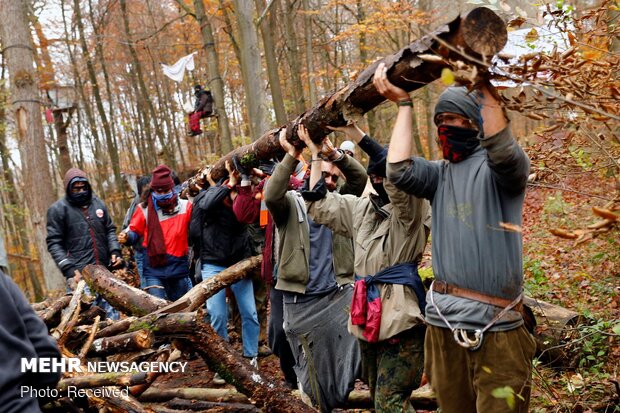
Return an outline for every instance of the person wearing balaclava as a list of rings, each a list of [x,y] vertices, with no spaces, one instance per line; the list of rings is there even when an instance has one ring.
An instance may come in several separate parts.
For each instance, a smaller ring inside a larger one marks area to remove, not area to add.
[[[443,412],[526,412],[528,408],[531,382],[531,363],[536,347],[533,337],[524,325],[523,308],[522,236],[520,231],[502,229],[508,226],[519,228],[522,223],[522,209],[530,163],[528,157],[513,136],[500,101],[493,95],[490,83],[470,92],[464,87],[449,87],[439,97],[434,116],[444,160],[428,161],[419,157],[411,157],[412,143],[412,103],[409,93],[389,82],[385,65],[380,63],[375,73],[373,82],[378,92],[398,105],[398,113],[389,148],[387,173],[388,179],[405,192],[432,200],[432,264],[435,279],[427,295],[426,321],[428,325],[425,346],[425,370]],[[510,388],[514,393],[514,408],[509,407],[504,399],[492,396],[496,388]]]
[[[189,277],[189,259],[188,232],[192,209],[192,204],[187,200],[179,198],[173,179],[171,170],[165,165],[160,165],[153,170],[149,189],[143,193],[142,202],[135,211],[129,224],[128,231],[119,233],[119,243],[132,245],[141,240],[142,246],[145,250],[143,266],[144,288],[152,295],[172,301],[178,299],[191,289],[191,281]]]
[[[84,171],[77,168],[71,168],[66,172],[64,179],[65,197],[57,201],[48,208],[47,215],[47,235],[46,239],[48,251],[67,280],[68,289],[72,290],[81,277],[81,270],[89,264],[95,264],[110,267],[121,265],[121,248],[117,241],[116,234],[116,228],[103,201],[94,195],[90,184]],[[98,304],[103,307],[111,318],[118,318],[118,313],[106,302],[102,298],[98,298]]]
[[[369,157],[367,172],[375,193],[365,198],[325,191],[321,174],[311,172],[310,191],[302,193],[308,204],[308,214],[315,222],[326,226],[336,233],[354,238],[354,266],[356,279],[348,326],[349,332],[359,340],[362,355],[363,377],[368,381],[376,412],[414,412],[408,400],[411,393],[420,384],[423,368],[425,290],[417,270],[427,239],[424,223],[429,215],[429,202],[398,190],[386,178],[386,149],[353,124],[338,129],[351,137]],[[300,137],[309,148],[314,159],[321,150],[310,138],[305,129],[300,128]],[[349,172],[346,167],[340,167],[346,177]],[[322,146],[330,146],[327,138]]]

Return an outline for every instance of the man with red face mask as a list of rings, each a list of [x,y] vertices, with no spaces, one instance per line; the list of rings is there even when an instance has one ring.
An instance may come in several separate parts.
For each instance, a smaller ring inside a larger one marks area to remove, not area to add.
[[[411,122],[412,102],[408,93],[392,84],[387,78],[387,70],[382,62],[377,68],[373,82],[379,93],[398,105],[398,114],[389,146],[387,176],[398,188],[413,195],[429,199],[432,205],[432,257],[435,280],[427,295],[426,318],[428,325],[425,343],[425,370],[437,396],[439,404],[443,412],[526,412],[529,404],[531,364],[535,349],[534,339],[524,326],[521,313],[523,288],[521,232],[502,230],[505,223],[520,227],[522,219],[522,209],[530,163],[528,158],[513,136],[500,102],[491,94],[489,85],[469,93],[465,87],[452,87],[443,92],[436,106],[434,120],[438,127],[439,141],[445,160],[431,162],[419,157],[411,157],[412,143]],[[515,405],[512,411],[504,399],[492,397],[493,389],[507,387],[512,389]]]

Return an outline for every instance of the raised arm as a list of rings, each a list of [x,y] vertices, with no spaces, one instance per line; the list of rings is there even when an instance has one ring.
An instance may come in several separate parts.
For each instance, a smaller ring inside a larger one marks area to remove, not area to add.
[[[286,129],[281,129],[279,136],[280,145],[287,152],[282,161],[276,167],[271,177],[265,186],[264,195],[264,199],[267,207],[273,218],[275,223],[279,224],[286,221],[289,213],[289,205],[286,199],[286,195],[288,188],[288,182],[298,160],[296,158],[300,152],[291,144],[286,139]]]
[[[480,141],[482,147],[486,149],[489,161],[489,166],[493,172],[494,178],[500,187],[511,193],[521,193],[525,188],[530,167],[529,159],[523,150],[513,137],[512,132],[506,118],[501,104],[489,90],[488,87],[483,87],[480,92],[481,102],[481,114],[483,121],[484,138]]]

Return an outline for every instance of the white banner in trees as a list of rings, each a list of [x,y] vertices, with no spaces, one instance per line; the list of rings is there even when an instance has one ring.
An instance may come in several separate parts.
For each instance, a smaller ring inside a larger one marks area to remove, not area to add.
[[[186,70],[191,71],[195,69],[194,60],[194,55],[198,52],[194,52],[189,55],[185,56],[180,59],[173,65],[169,65],[161,64],[163,72],[166,76],[179,83],[183,80]]]

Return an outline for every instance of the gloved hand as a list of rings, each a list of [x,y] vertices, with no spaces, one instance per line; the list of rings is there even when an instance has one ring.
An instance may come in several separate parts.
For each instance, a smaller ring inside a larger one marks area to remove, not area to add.
[[[232,158],[232,162],[234,167],[239,173],[241,176],[241,181],[244,182],[249,182],[249,177],[250,173],[249,168],[242,164],[241,159],[237,156],[239,155],[234,155]]]

